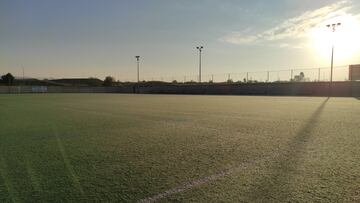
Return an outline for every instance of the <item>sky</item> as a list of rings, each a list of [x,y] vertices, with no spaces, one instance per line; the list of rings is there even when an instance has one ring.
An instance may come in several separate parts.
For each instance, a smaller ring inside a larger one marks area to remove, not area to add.
[[[360,1],[354,0],[338,1],[330,0],[177,0],[9,0],[0,0],[0,74],[9,72],[21,77],[23,68],[27,77],[55,78],[70,77],[97,77],[102,79],[109,74],[120,80],[136,80],[136,62],[135,55],[140,55],[140,76],[145,79],[159,79],[163,77],[190,77],[198,75],[198,51],[195,46],[204,45],[202,69],[204,74],[215,74],[249,72],[268,70],[280,70],[298,68],[330,67],[331,44],[336,42],[334,59],[336,66],[360,63],[360,18]],[[331,31],[325,24],[341,21],[342,25],[338,28],[341,39],[331,40]]]

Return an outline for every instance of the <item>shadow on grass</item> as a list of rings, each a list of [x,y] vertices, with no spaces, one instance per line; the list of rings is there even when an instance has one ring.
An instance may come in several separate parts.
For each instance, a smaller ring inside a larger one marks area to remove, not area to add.
[[[319,118],[325,106],[329,99],[330,98],[326,98],[310,117],[306,123],[296,135],[289,143],[288,147],[284,149],[284,153],[276,160],[274,162],[268,170],[268,174],[264,176],[260,180],[256,180],[255,179],[256,183],[251,190],[251,196],[252,202],[263,201],[287,201],[291,196],[290,192],[288,188],[291,181],[292,174],[296,171],[300,163],[301,157],[304,153],[304,151]]]

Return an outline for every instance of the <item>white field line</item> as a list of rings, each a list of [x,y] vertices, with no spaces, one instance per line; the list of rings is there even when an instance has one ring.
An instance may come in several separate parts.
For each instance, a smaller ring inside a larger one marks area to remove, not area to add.
[[[158,194],[139,200],[138,203],[150,203],[155,202],[161,199],[169,197],[171,195],[183,192],[184,191],[204,184],[215,181],[219,179],[232,174],[238,172],[242,171],[257,164],[276,158],[280,154],[274,153],[271,154],[266,156],[265,157],[242,163],[238,166],[227,169],[224,170],[212,175],[199,179],[186,182],[181,185],[178,186],[170,189]]]

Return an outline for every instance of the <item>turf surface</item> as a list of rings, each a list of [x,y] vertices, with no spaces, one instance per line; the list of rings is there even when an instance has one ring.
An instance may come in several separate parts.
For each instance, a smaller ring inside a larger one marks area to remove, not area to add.
[[[355,98],[285,97],[206,96],[92,94],[25,94],[23,95],[0,95],[0,202],[134,202],[142,200],[198,202],[360,202],[360,100]]]

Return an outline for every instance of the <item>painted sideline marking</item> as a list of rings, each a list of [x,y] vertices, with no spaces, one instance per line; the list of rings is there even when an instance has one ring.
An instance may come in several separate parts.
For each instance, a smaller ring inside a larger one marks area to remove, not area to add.
[[[261,162],[265,162],[265,161],[273,159],[278,156],[280,156],[276,153],[272,153],[271,155],[266,156],[263,158],[255,159],[251,161],[245,162],[235,167],[229,168],[212,175],[199,179],[190,181],[183,184],[174,188],[170,189],[156,195],[139,200],[138,203],[151,203],[170,196],[171,195],[179,193],[197,186],[205,184],[211,182],[240,171],[244,170]]]

